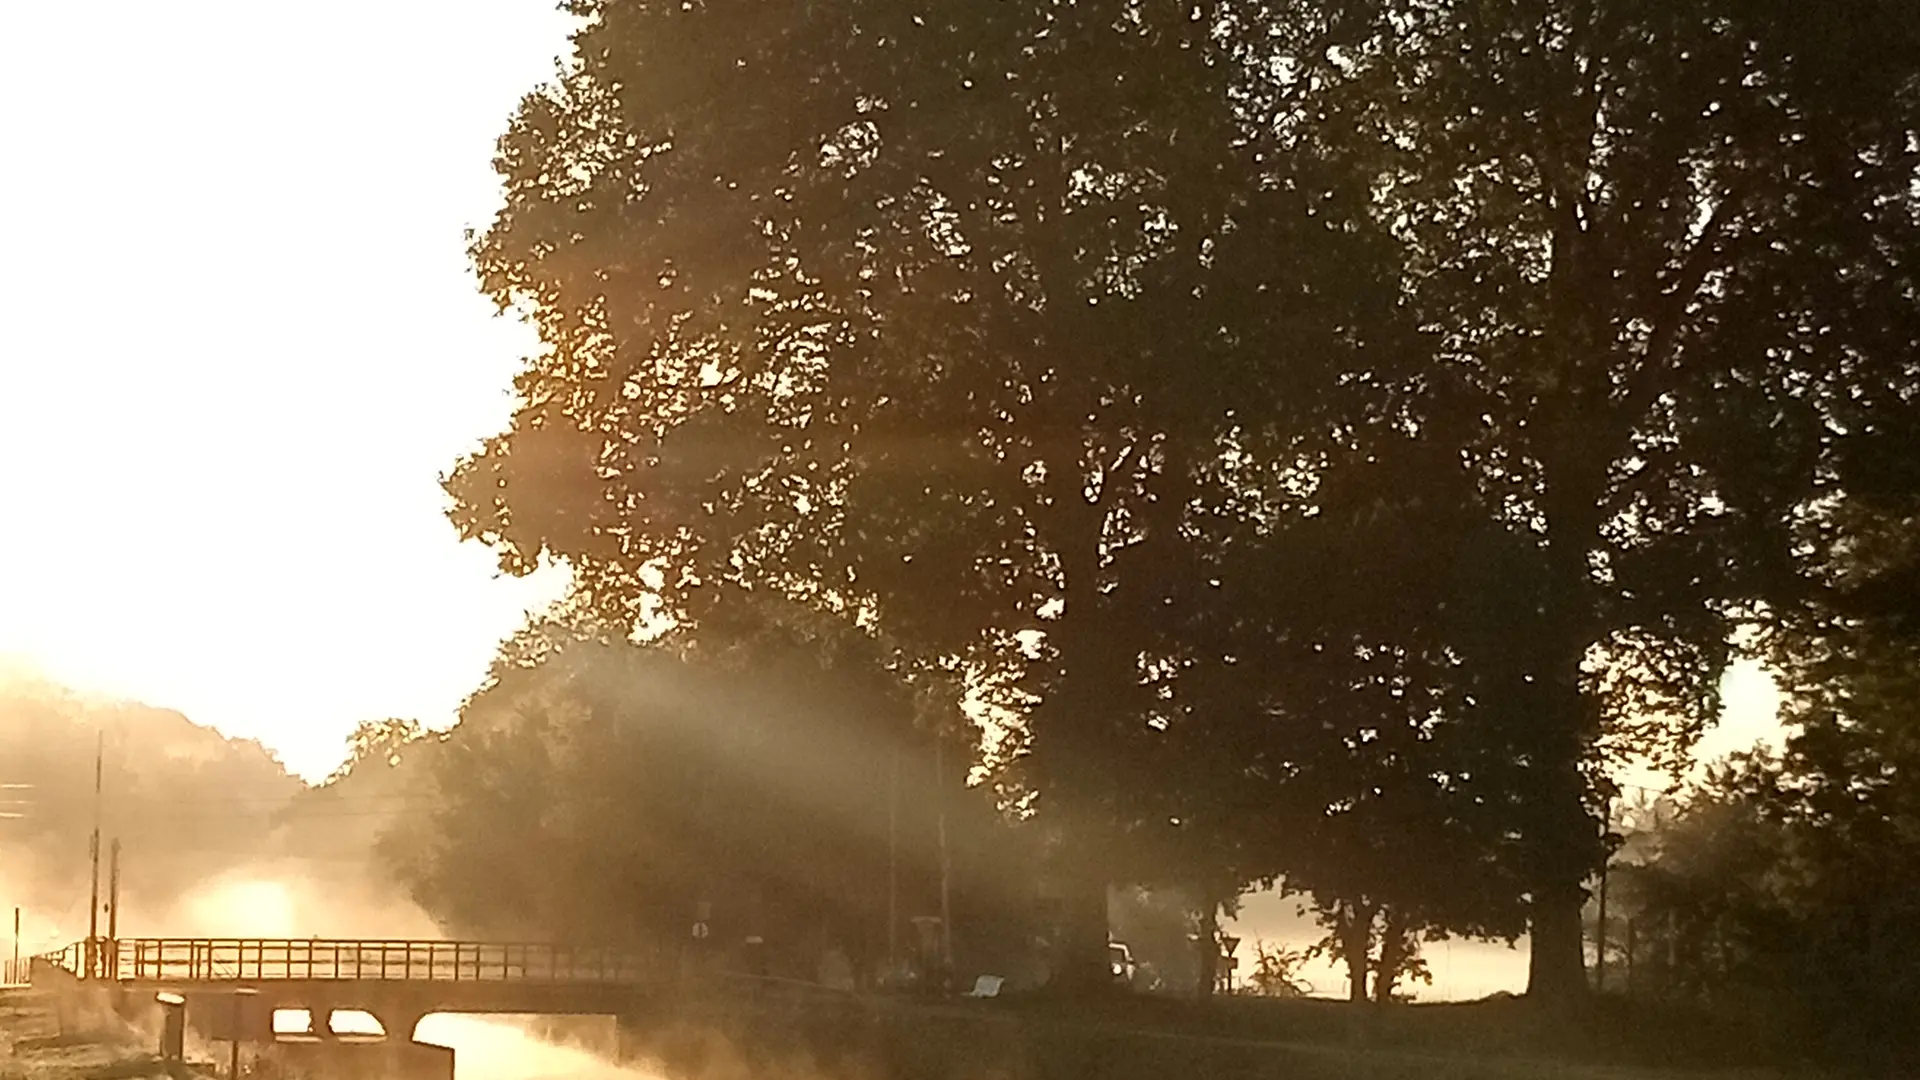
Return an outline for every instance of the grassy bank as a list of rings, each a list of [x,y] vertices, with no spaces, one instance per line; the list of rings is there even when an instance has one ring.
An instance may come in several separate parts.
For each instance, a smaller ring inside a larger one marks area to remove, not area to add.
[[[1520,1000],[1376,1009],[1333,1002],[1226,1000],[1204,1004],[1132,998],[1090,1002],[1036,999],[957,1003],[845,1000],[844,1006],[702,1017],[680,1014],[679,1033],[655,1043],[662,1072],[676,1080],[708,1080],[713,1077],[805,1077],[809,1080],[1170,1080],[1500,1080],[1763,1080],[1790,1075],[1773,1065],[1766,1047],[1730,1028],[1671,1010],[1637,1010],[1618,1002],[1597,1001],[1573,1012],[1551,1013]],[[1827,1075],[1801,1070],[1795,1077]]]
[[[81,996],[40,989],[0,990],[0,1080],[130,1080],[141,1077],[164,1077],[168,1075],[153,1056],[150,1036],[124,1022],[100,1002]]]
[[[1789,1058],[1791,1048],[1771,1042],[1766,1032],[1684,1008],[1598,997],[1571,1009],[1550,1010],[1518,997],[1467,1003],[1417,1004],[1379,1008],[1332,1001],[1226,998],[1204,1003],[1124,996],[1105,1002],[1009,1001],[1001,1008],[1037,1023],[1076,1026],[1094,1025],[1108,1031],[1223,1040],[1240,1040],[1361,1053],[1410,1055],[1422,1059],[1450,1058],[1547,1060],[1558,1064],[1703,1072],[1759,1069]]]

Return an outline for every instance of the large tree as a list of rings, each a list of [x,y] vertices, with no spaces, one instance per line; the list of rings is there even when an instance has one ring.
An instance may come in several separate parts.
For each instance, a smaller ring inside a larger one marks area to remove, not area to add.
[[[1548,994],[1583,986],[1578,914],[1584,881],[1603,849],[1601,762],[1608,748],[1671,752],[1714,715],[1731,632],[1741,616],[1798,598],[1795,558],[1815,539],[1855,435],[1880,425],[1915,392],[1920,241],[1915,196],[1920,148],[1920,9],[1905,3],[1714,2],[1682,5],[1631,0],[1399,0],[1367,5],[1301,0],[1281,3],[1271,94],[1293,104],[1274,136],[1282,148],[1349,163],[1370,176],[1374,198],[1355,212],[1395,234],[1403,297],[1431,343],[1431,358],[1405,398],[1406,443],[1386,457],[1442,463],[1451,477],[1438,492],[1385,474],[1393,503],[1452,502],[1478,521],[1425,538],[1469,569],[1439,615],[1431,593],[1410,594],[1409,627],[1445,621],[1458,684],[1518,766],[1509,779],[1525,809],[1519,866],[1532,898],[1532,988]]]
[[[1840,442],[1913,392],[1917,15],[1908,4],[1860,2],[1838,13],[1769,0],[1678,8],[1646,0],[1293,0],[1195,5],[795,3],[715,3],[586,3],[569,73],[528,99],[501,146],[508,205],[473,250],[489,294],[532,315],[547,345],[522,374],[513,424],[450,477],[455,521],[518,570],[561,557],[604,611],[632,620],[663,610],[697,628],[724,584],[786,592],[871,625],[916,663],[1023,672],[1028,781],[1064,843],[1081,978],[1098,978],[1100,889],[1120,840],[1171,816],[1163,760],[1176,724],[1200,717],[1249,753],[1213,759],[1281,779],[1331,742],[1298,738],[1272,691],[1234,691],[1241,720],[1224,720],[1181,686],[1248,657],[1393,657],[1474,739],[1532,905],[1534,990],[1579,990],[1581,884],[1602,853],[1603,758],[1610,749],[1672,751],[1711,716],[1734,622],[1800,587],[1795,563],[1841,474]],[[1214,597],[1279,577],[1317,588],[1294,525],[1396,531],[1359,545],[1361,584],[1277,599],[1283,619],[1246,618]]]
[[[473,249],[486,288],[502,305],[530,311],[547,346],[521,376],[513,426],[460,464],[448,482],[462,532],[494,544],[511,571],[562,558],[601,610],[629,620],[662,610],[696,630],[728,586],[782,591],[871,624],[912,663],[957,666],[1016,684],[1023,726],[1021,777],[1056,836],[1056,866],[1070,904],[1067,982],[1103,982],[1105,887],[1129,832],[1165,812],[1165,693],[1184,666],[1219,661],[1183,639],[1211,610],[1224,551],[1284,510],[1322,443],[1347,446],[1364,405],[1328,412],[1329,372],[1389,363],[1397,292],[1383,228],[1360,226],[1365,192],[1303,160],[1273,160],[1257,75],[1272,29],[1258,12],[1227,2],[1180,9],[1127,3],[906,5],[878,3],[583,3],[574,64],[562,81],[529,97],[501,146],[508,205]],[[1383,396],[1364,379],[1337,387],[1353,403]]]

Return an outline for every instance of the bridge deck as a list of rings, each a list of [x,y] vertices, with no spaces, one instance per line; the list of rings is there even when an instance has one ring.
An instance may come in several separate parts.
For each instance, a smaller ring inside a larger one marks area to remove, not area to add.
[[[633,949],[548,943],[392,940],[152,938],[78,943],[45,958],[78,977],[123,981],[178,983],[252,981],[334,981],[487,982],[633,984],[657,979],[663,971],[659,958]]]

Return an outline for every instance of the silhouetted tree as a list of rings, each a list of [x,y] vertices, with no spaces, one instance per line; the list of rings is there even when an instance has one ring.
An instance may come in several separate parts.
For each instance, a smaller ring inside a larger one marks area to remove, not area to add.
[[[1329,377],[1395,362],[1396,274],[1380,261],[1382,230],[1358,224],[1367,189],[1302,160],[1270,158],[1274,114],[1261,96],[1273,16],[1237,3],[1161,8],[1115,1],[1072,5],[964,4],[924,12],[877,1],[749,6],[581,3],[574,65],[559,83],[530,95],[501,145],[507,206],[472,250],[486,290],[502,305],[529,312],[547,347],[522,373],[513,423],[448,478],[461,533],[492,543],[511,572],[563,558],[597,608],[627,623],[666,611],[697,633],[720,584],[777,590],[876,624],[915,661],[1017,680],[1025,741],[1017,781],[1035,797],[1070,913],[1063,984],[1105,985],[1105,895],[1136,828],[1160,815],[1162,692],[1197,655],[1178,635],[1204,621],[1221,583],[1211,563],[1291,501],[1322,443],[1351,444],[1344,431],[1388,381]]]
[[[1296,971],[1309,958],[1306,953],[1277,944],[1264,941],[1255,941],[1254,946],[1255,963],[1245,982],[1248,994],[1264,997],[1295,998],[1306,996],[1307,991]]]
[[[363,766],[371,768],[398,768],[409,747],[427,738],[426,732],[416,720],[395,718],[359,723],[347,738],[347,757],[329,778],[330,783],[347,779]]]
[[[428,760],[434,800],[430,812],[397,824],[383,848],[425,908],[466,932],[708,948],[724,956],[750,934],[764,937],[775,969],[812,978],[818,957],[839,947],[862,975],[876,972],[886,952],[890,879],[899,881],[899,940],[909,941],[908,917],[939,913],[938,809],[945,807],[962,948],[987,952],[1019,901],[1019,860],[990,799],[963,786],[971,754],[957,740],[945,775],[935,775],[930,730],[918,723],[911,689],[885,670],[857,630],[829,620],[810,630],[805,611],[786,610],[799,622],[733,617],[729,637],[710,628],[698,641],[670,637],[643,646],[573,617],[535,623],[506,645],[490,677]],[[999,870],[981,859],[985,847],[998,847]],[[703,945],[690,936],[696,920],[711,932]]]
[[[1409,626],[1444,619],[1459,686],[1482,724],[1519,766],[1505,778],[1523,808],[1515,868],[1531,894],[1532,991],[1552,997],[1582,990],[1581,886],[1603,851],[1601,758],[1622,747],[1668,755],[1714,715],[1732,627],[1759,603],[1790,603],[1798,592],[1793,555],[1811,536],[1851,451],[1843,435],[1874,429],[1913,395],[1920,326],[1916,295],[1915,137],[1920,128],[1920,10],[1905,4],[1657,3],[1634,0],[1409,0],[1366,5],[1300,0],[1278,4],[1269,83],[1275,151],[1343,161],[1370,176],[1372,199],[1327,208],[1337,226],[1385,225],[1397,240],[1399,289],[1431,352],[1396,397],[1405,446],[1381,453],[1377,497],[1392,505],[1452,500],[1480,522],[1432,531],[1426,542],[1461,565],[1451,597],[1410,591]],[[1431,490],[1426,459],[1469,479]]]
[[[1498,848],[1530,899],[1535,992],[1579,993],[1582,884],[1603,852],[1604,758],[1628,750],[1673,755],[1712,714],[1734,623],[1801,590],[1794,559],[1842,474],[1841,441],[1912,396],[1915,348],[1915,10],[1863,1],[1840,15],[1778,0],[1678,8],[1649,0],[1294,0],[1165,8],[1115,3],[959,5],[928,12],[870,2],[748,6],[580,3],[575,66],[526,102],[501,146],[508,205],[473,250],[487,292],[533,317],[547,346],[519,378],[515,420],[449,477],[456,523],[518,572],[557,556],[600,610],[629,624],[665,611],[697,632],[722,584],[778,591],[875,626],[913,663],[1019,676],[1028,752],[1021,765],[1072,900],[1069,982],[1099,982],[1105,883],[1180,801],[1160,788],[1173,726],[1211,721],[1181,685],[1252,655],[1260,623],[1213,603],[1283,566],[1319,601],[1278,606],[1289,654],[1386,655],[1412,666],[1478,746],[1483,769],[1446,772],[1449,801],[1467,781],[1516,842]],[[1239,731],[1230,777],[1277,783],[1323,749],[1265,711],[1283,693],[1247,691],[1216,731]],[[1386,528],[1395,542],[1282,544],[1289,527],[1320,518],[1349,540]],[[1373,587],[1318,589],[1314,550]]]

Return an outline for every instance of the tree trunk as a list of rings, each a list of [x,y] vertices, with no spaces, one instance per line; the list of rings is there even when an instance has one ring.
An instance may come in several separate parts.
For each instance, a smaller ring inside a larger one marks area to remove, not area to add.
[[[1407,957],[1407,951],[1404,931],[1390,909],[1383,911],[1379,957],[1375,969],[1373,989],[1373,999],[1376,1004],[1384,1005],[1392,1002],[1401,967]]]
[[[1528,997],[1558,1002],[1577,1000],[1587,992],[1581,916],[1586,894],[1579,882],[1575,881],[1536,886],[1531,899]]]
[[[1050,986],[1063,994],[1082,996],[1110,992],[1113,986],[1108,950],[1109,927],[1107,905],[1107,882],[1085,865],[1079,865],[1069,880],[1063,880],[1061,935]]]
[[[1575,619],[1549,614],[1536,629],[1536,642],[1527,662],[1528,686],[1518,690],[1516,704],[1533,717],[1533,733],[1525,743],[1534,777],[1530,798],[1525,875],[1530,894],[1529,933],[1531,938],[1528,996],[1558,1003],[1577,1002],[1587,995],[1582,914],[1586,898],[1585,881],[1605,859],[1605,827],[1589,801],[1590,787],[1583,766],[1601,726],[1597,704],[1581,692],[1581,666],[1593,636]],[[1558,593],[1576,597],[1579,578],[1568,570]]]
[[[1599,883],[1596,939],[1597,943],[1593,985],[1594,989],[1603,994],[1607,991],[1606,974],[1608,963],[1609,931],[1608,922],[1608,900],[1609,866],[1603,862]]]
[[[1368,999],[1368,973],[1370,966],[1370,948],[1374,910],[1370,904],[1347,904],[1343,910],[1344,921],[1340,928],[1344,957],[1348,971],[1350,1002],[1364,1004]]]
[[[1587,781],[1580,768],[1586,733],[1580,711],[1586,706],[1575,685],[1565,685],[1548,700],[1548,734],[1536,745],[1537,758],[1546,764],[1533,817],[1527,873],[1530,897],[1529,927],[1530,941],[1528,996],[1562,1003],[1581,1000],[1587,993],[1582,915],[1587,895],[1584,882],[1605,856],[1603,831],[1586,803]]]
[[[1130,685],[1135,654],[1116,638],[1095,573],[1106,510],[1082,499],[1064,506],[1059,560],[1071,592],[1064,611],[1047,632],[1056,652],[1057,680],[1030,717],[1031,737],[1027,761],[1042,789],[1042,812],[1054,823],[1061,843],[1052,860],[1062,892],[1062,925],[1052,982],[1054,990],[1072,995],[1111,991],[1113,983],[1109,963],[1107,893],[1116,830],[1114,806],[1118,799],[1115,726],[1131,705],[1119,689]]]
[[[1219,906],[1213,899],[1211,893],[1203,891],[1199,941],[1195,944],[1199,951],[1199,974],[1198,997],[1203,1001],[1208,1000],[1214,995],[1218,979],[1218,965],[1221,949],[1218,928],[1218,914]]]

